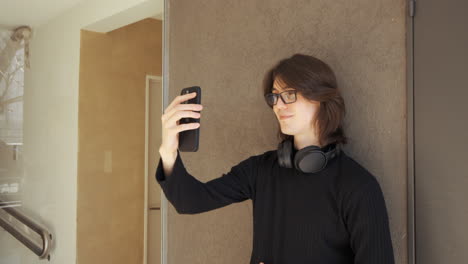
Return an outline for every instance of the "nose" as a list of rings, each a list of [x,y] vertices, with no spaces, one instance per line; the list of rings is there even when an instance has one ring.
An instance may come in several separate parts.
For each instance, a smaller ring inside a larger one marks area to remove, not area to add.
[[[276,107],[278,109],[283,109],[287,108],[287,106],[283,101],[281,97],[279,97],[277,102],[276,105],[273,106]]]

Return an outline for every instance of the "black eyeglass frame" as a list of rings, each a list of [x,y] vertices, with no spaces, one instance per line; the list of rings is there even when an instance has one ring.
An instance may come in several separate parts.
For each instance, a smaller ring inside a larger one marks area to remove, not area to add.
[[[272,107],[277,104],[278,100],[278,97],[280,97],[284,104],[289,104],[293,103],[297,101],[297,90],[289,90],[276,94],[278,93],[267,93],[265,96],[265,100],[266,98],[267,104],[271,107]],[[286,93],[290,93],[293,92],[294,96],[294,101],[288,102],[284,99],[282,94]],[[273,96],[275,99],[273,104],[272,105],[268,104],[268,98],[269,96]]]

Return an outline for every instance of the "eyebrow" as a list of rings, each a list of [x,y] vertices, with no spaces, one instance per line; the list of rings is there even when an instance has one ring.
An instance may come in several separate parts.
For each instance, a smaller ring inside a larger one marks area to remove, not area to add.
[[[296,89],[289,87],[287,87],[282,90],[284,91],[290,90],[294,90]],[[272,91],[279,91],[279,90],[273,87]]]

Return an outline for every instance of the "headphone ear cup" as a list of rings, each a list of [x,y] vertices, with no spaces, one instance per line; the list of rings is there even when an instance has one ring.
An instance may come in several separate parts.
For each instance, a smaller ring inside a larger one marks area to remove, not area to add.
[[[297,152],[294,158],[294,164],[296,168],[304,173],[315,173],[320,171],[326,167],[327,162],[327,158],[325,154],[320,147],[316,146],[309,146],[302,149]]]
[[[277,153],[279,165],[282,167],[288,168],[292,168],[292,157],[291,159],[292,151],[292,144],[290,140],[285,140],[281,142],[278,147]]]

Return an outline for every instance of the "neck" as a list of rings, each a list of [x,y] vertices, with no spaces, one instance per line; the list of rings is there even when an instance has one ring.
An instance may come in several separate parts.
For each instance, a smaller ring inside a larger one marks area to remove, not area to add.
[[[294,135],[294,148],[298,150],[299,150],[305,147],[313,145],[321,147],[324,147],[319,144],[318,138],[316,135],[312,135],[308,134],[306,135]]]

